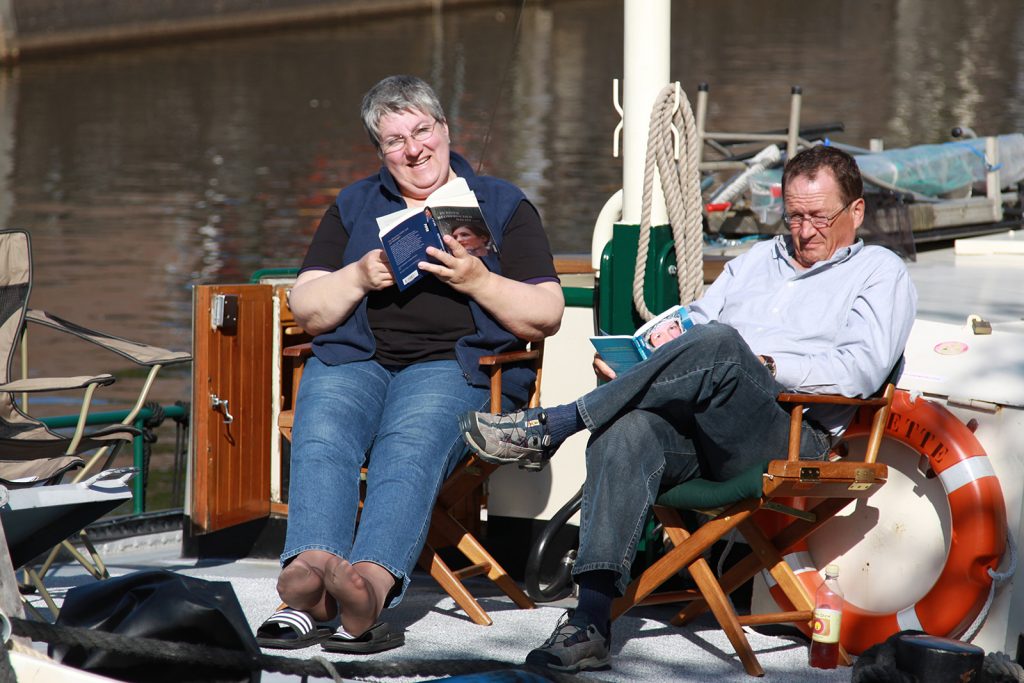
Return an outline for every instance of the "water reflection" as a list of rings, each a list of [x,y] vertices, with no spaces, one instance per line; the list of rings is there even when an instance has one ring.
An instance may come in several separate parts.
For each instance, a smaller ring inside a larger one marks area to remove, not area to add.
[[[0,210],[7,224],[32,231],[37,276],[32,303],[88,324],[175,348],[188,348],[192,284],[243,281],[257,268],[298,265],[320,215],[340,186],[375,171],[378,163],[358,120],[358,103],[369,85],[389,73],[408,72],[432,79],[448,109],[455,147],[486,172],[507,178],[524,188],[543,214],[556,252],[586,252],[596,212],[620,185],[620,162],[609,155],[617,117],[611,105],[611,79],[622,75],[621,1],[562,1],[528,4],[515,42],[516,6],[507,4],[243,38],[25,64],[0,78]],[[804,122],[844,121],[846,143],[865,145],[870,137],[884,137],[888,146],[941,141],[954,124],[969,125],[980,133],[1024,130],[1024,7],[1016,0],[843,0],[831,3],[679,0],[673,3],[672,75],[692,94],[701,80],[711,83],[709,129],[752,130],[786,126],[791,84],[804,86]],[[42,344],[47,373],[78,372],[77,358],[58,341]]]

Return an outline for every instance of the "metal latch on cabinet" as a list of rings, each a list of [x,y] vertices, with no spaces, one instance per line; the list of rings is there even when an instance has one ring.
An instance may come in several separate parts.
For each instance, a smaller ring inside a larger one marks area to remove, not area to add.
[[[230,414],[228,405],[229,401],[228,399],[221,399],[215,394],[210,394],[211,406],[212,410],[222,412],[224,416],[223,420],[224,424],[231,424],[235,418]]]

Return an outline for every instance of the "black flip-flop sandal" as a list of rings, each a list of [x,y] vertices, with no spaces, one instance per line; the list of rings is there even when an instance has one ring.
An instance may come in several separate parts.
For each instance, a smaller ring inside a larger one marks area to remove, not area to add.
[[[307,613],[287,607],[278,610],[261,625],[256,632],[256,640],[259,647],[290,650],[304,648],[316,645],[332,635],[332,628],[317,625]]]
[[[324,651],[336,653],[353,654],[372,654],[396,648],[405,643],[404,632],[394,633],[390,631],[388,623],[381,622],[376,624],[360,636],[356,637],[352,636],[339,627],[321,646]]]

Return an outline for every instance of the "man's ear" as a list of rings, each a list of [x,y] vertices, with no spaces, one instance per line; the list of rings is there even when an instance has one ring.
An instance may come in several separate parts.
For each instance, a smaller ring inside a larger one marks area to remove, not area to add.
[[[854,201],[850,206],[850,211],[853,219],[854,229],[858,229],[862,224],[865,216],[866,208],[866,204],[864,198],[862,197]]]

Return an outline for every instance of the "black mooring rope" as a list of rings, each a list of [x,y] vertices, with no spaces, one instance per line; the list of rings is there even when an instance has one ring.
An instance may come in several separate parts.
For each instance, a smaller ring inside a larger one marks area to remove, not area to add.
[[[95,648],[145,659],[188,662],[195,665],[235,670],[261,670],[291,675],[324,678],[332,678],[331,672],[325,670],[323,660],[317,661],[261,654],[255,655],[236,650],[142,637],[131,637],[100,631],[10,617],[14,634],[38,641]],[[488,659],[464,660],[408,660],[397,662],[369,661],[365,662],[339,661],[329,663],[341,677],[359,679],[382,677],[448,676],[514,669],[525,671],[557,682],[583,680],[578,677],[536,667],[516,665],[505,661]]]

